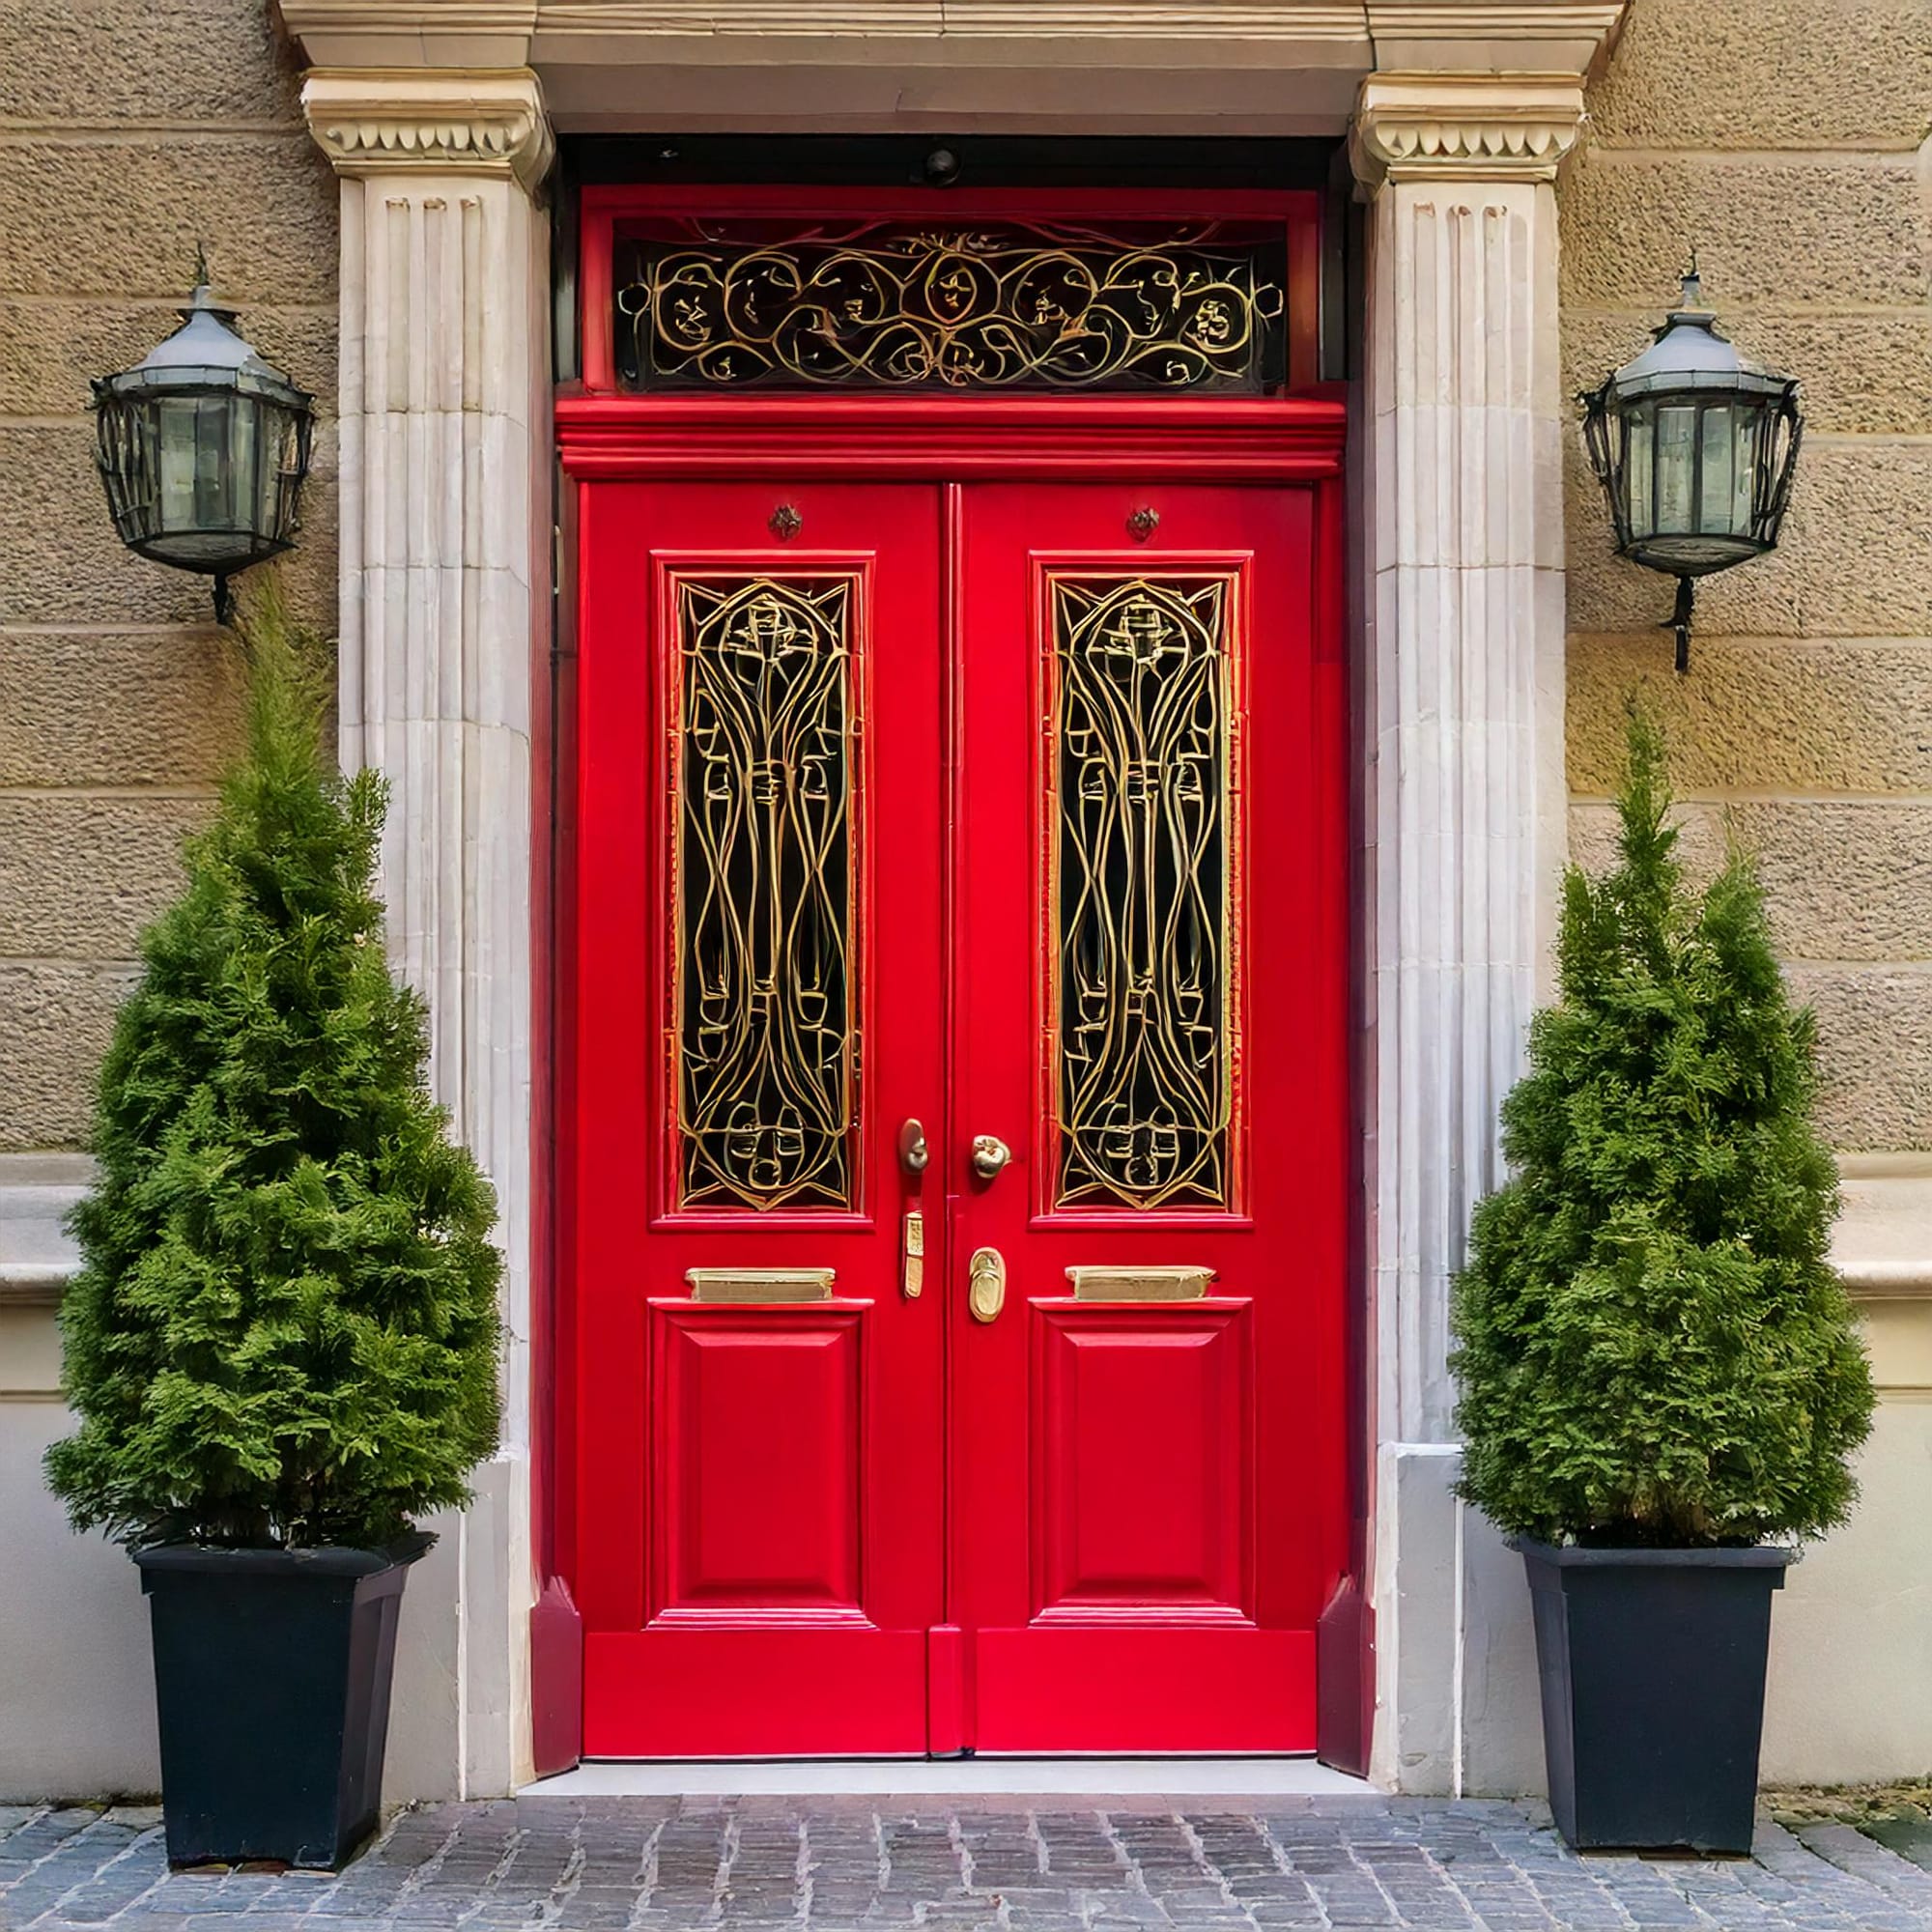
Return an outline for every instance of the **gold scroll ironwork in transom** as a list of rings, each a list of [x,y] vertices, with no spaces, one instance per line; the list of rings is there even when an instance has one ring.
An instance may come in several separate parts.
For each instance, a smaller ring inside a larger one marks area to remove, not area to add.
[[[673,990],[679,1207],[694,1208],[850,1208],[853,1204],[858,1041],[854,947],[852,579],[760,579],[685,580],[677,584],[678,756]]]
[[[1284,250],[1278,240],[1232,240],[1213,222],[1126,236],[1047,224],[943,228],[859,222],[755,240],[722,240],[713,235],[619,241],[615,298],[620,379],[631,388],[855,387],[1262,393],[1283,380]]]
[[[1049,835],[1056,957],[1050,1003],[1057,1033],[1053,1061],[1058,1152],[1054,1205],[1059,1208],[1224,1208],[1231,1207],[1236,956],[1232,908],[1231,582],[1225,578],[1179,580],[1055,577],[1051,582],[1053,795]]]

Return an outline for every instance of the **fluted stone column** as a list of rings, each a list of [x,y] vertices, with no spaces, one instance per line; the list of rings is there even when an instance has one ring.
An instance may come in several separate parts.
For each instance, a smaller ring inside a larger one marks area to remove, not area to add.
[[[341,176],[340,752],[345,768],[371,765],[390,781],[381,870],[394,961],[429,1002],[433,1088],[497,1187],[505,1271],[504,1446],[477,1478],[474,1507],[440,1523],[441,1546],[410,1584],[393,1739],[390,1788],[412,1795],[501,1793],[528,1772],[526,1617],[531,1599],[528,1482],[532,1039],[531,911],[533,669],[549,638],[549,404],[547,217],[536,197],[554,152],[537,79],[528,70],[414,72],[313,70],[302,97],[311,131]]]
[[[1554,176],[1582,118],[1578,81],[1377,73],[1364,81],[1352,137],[1356,172],[1372,201],[1368,324],[1367,738],[1371,982],[1365,993],[1373,1040],[1372,1224],[1378,1461],[1373,1562],[1378,1658],[1377,1775],[1415,1790],[1522,1788],[1541,1773],[1520,1576],[1485,1524],[1455,1501],[1454,1387],[1446,1366],[1449,1284],[1463,1256],[1472,1207],[1500,1178],[1497,1108],[1520,1069],[1526,1023],[1545,981],[1564,841],[1562,505]]]

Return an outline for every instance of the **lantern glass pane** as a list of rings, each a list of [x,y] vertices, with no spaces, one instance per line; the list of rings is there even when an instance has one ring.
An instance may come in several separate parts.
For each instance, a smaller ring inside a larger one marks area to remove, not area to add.
[[[270,526],[270,519],[265,516],[260,493],[258,439],[261,405],[250,399],[238,397],[232,408],[229,440],[233,513],[231,521],[239,530],[261,530]]]
[[[1689,533],[1693,527],[1697,411],[1693,406],[1677,404],[1661,406],[1656,412],[1656,530],[1660,533]]]
[[[229,408],[225,398],[202,397],[196,404],[196,486],[192,527],[198,531],[215,531],[231,526],[231,481],[226,465]]]
[[[1632,413],[1628,421],[1625,471],[1630,531],[1634,538],[1648,535],[1655,527],[1654,469],[1655,452],[1654,427],[1650,411]]]
[[[1735,414],[1730,405],[1719,404],[1704,407],[1700,421],[1701,460],[1699,468],[1699,497],[1697,528],[1707,534],[1724,534],[1737,528],[1733,516],[1734,501]]]
[[[1755,533],[1755,482],[1759,462],[1760,440],[1766,426],[1764,412],[1759,407],[1740,407],[1735,412],[1736,422],[1732,481],[1731,528],[1737,533],[1750,535]]]
[[[159,472],[156,528],[160,531],[189,528],[194,524],[198,451],[195,398],[189,397],[164,397],[156,407]]]

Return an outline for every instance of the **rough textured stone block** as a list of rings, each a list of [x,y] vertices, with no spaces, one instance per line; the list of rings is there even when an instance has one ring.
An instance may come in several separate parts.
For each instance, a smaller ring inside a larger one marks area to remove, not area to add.
[[[1842,1151],[1932,1149],[1932,969],[1892,969],[1800,964],[1789,968],[1786,978],[1795,998],[1813,1007],[1818,1017],[1823,1083],[1819,1122],[1831,1145]]]
[[[135,121],[298,122],[298,69],[259,0],[146,0],[137,8],[120,0],[10,0],[0,12],[0,115],[16,121],[102,123]]]
[[[1793,316],[1755,311],[1724,319],[1723,327],[1747,356],[1760,364],[1800,379],[1807,434],[1932,434],[1932,304],[1910,314],[1843,313]],[[1562,316],[1565,393],[1592,389],[1647,344],[1668,302],[1662,295],[1652,308],[1639,312],[1567,308]]]
[[[1774,937],[1783,958],[1818,962],[1932,960],[1932,803],[1881,801],[1744,800],[1726,804],[1691,801],[1679,808],[1680,855],[1689,876],[1701,881],[1721,866],[1733,838],[1752,857],[1765,889]],[[1617,822],[1612,805],[1589,800],[1573,806],[1571,848],[1577,861],[1595,873],[1613,863]]]
[[[197,242],[205,243],[222,294],[242,304],[330,300],[336,292],[338,190],[327,164],[304,130],[239,133],[199,132],[109,139],[84,137],[27,139],[0,148],[0,258],[14,294],[175,297],[191,276]]]
[[[0,956],[51,956],[120,960],[131,955],[139,933],[180,893],[182,839],[210,815],[208,799],[99,797],[46,793],[0,798]]]
[[[116,1008],[134,979],[131,967],[85,963],[0,961],[0,1151],[80,1147],[86,1136],[99,1065],[110,1037]]]
[[[205,784],[216,775],[240,740],[242,675],[233,638],[209,623],[199,629],[112,633],[0,632],[0,786]]]
[[[1750,7],[1716,7],[1703,0],[1644,0],[1633,10],[1606,72],[1588,95],[1594,136],[1602,143],[1676,149],[1705,147],[1737,150],[1893,148],[1917,145],[1926,130],[1926,103],[1932,100],[1932,11],[1919,0],[1754,0]]]
[[[1559,195],[1562,299],[1584,307],[1644,310],[1670,298],[1693,245],[1704,269],[1706,297],[1722,312],[1734,314],[1759,303],[1771,307],[1916,306],[1926,300],[1928,230],[1932,225],[1913,156],[1811,156],[1788,160],[1677,155],[1654,157],[1591,147],[1573,160]]]
[[[90,379],[129,366],[180,325],[175,309],[185,298],[185,277],[182,289],[166,298],[81,305],[37,298],[0,298],[0,415],[80,415],[90,406]],[[336,310],[331,302],[309,309],[247,306],[239,322],[242,334],[267,357],[317,396],[319,410],[326,417],[332,409],[336,377]]]
[[[208,579],[143,560],[126,552],[114,534],[96,469],[92,426],[78,417],[72,423],[0,425],[0,624],[204,624],[211,610]],[[292,598],[304,611],[333,611],[335,575],[333,436],[318,432],[312,476],[302,496],[302,532],[297,549],[281,562]]]
[[[1813,439],[1802,449],[1791,504],[1777,551],[1701,582],[1697,595],[1697,626],[1702,637],[1918,638],[1932,636],[1932,442]],[[1573,630],[1634,631],[1667,618],[1673,603],[1671,580],[1615,556],[1607,507],[1579,445],[1572,444],[1566,458],[1569,623]]]
[[[1932,791],[1932,642],[1799,642],[1709,637],[1694,641],[1692,674],[1679,678],[1671,668],[1671,644],[1665,634],[1639,633],[1620,636],[1571,635],[1568,653],[1567,755],[1571,787],[1577,793],[1607,795],[1615,787],[1624,747],[1623,696],[1637,690],[1669,730],[1676,781],[1686,793],[1728,790]]]

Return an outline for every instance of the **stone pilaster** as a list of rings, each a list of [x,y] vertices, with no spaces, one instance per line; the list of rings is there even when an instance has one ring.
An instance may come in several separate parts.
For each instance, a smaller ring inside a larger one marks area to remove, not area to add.
[[[413,1710],[400,1710],[391,1783],[418,1797],[456,1775],[459,1794],[502,1792],[527,1772],[526,1626],[530,1588],[528,1458],[532,983],[532,721],[549,618],[548,217],[535,198],[553,153],[540,89],[529,71],[407,72],[314,70],[302,92],[309,128],[341,176],[340,750],[345,767],[374,766],[391,785],[381,869],[394,960],[430,1004],[433,1088],[497,1187],[508,1338],[503,1450],[477,1477],[477,1504],[449,1523],[406,1609],[428,1649]]]
[[[1369,285],[1366,756],[1372,861],[1369,1015],[1375,1040],[1372,1173],[1377,1388],[1378,1774],[1412,1789],[1493,1786],[1513,1771],[1471,1759],[1498,1730],[1490,1699],[1514,1694],[1505,1673],[1486,1677],[1511,1579],[1488,1529],[1455,1503],[1454,1388],[1446,1367],[1449,1282],[1463,1261],[1472,1207],[1500,1178],[1497,1109],[1520,1069],[1526,1024],[1545,978],[1565,834],[1562,762],[1564,627],[1555,173],[1582,120],[1577,80],[1375,74],[1364,82],[1351,140],[1356,171],[1372,200]],[[1479,1741],[1464,1719],[1480,1704],[1491,1721]],[[1484,1632],[1482,1655],[1467,1654],[1464,1632]]]

